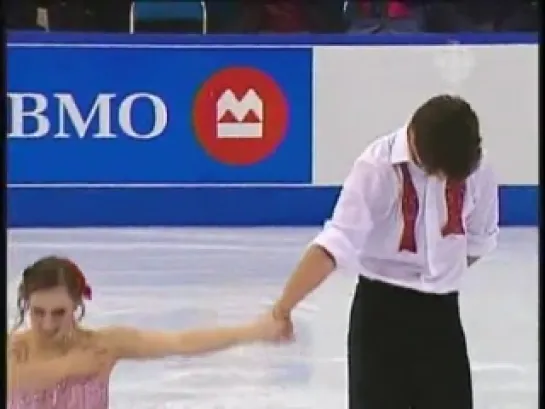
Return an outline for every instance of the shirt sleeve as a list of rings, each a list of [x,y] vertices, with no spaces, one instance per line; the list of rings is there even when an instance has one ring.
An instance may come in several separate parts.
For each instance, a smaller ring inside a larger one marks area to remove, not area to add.
[[[360,159],[356,162],[345,181],[333,212],[331,219],[326,222],[323,229],[311,243],[322,247],[332,255],[338,268],[343,269],[358,265],[358,255],[375,221],[384,214],[387,200],[389,196],[387,188],[394,185],[386,181],[385,173],[381,167]]]
[[[499,231],[499,211],[498,186],[495,175],[491,168],[487,166],[483,166],[475,179],[476,186],[475,187],[476,192],[475,205],[468,218],[466,229],[468,244],[468,256],[479,257],[483,256],[490,252],[496,248]]]

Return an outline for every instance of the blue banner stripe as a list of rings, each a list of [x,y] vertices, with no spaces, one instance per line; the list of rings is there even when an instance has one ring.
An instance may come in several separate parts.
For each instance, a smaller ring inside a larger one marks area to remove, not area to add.
[[[137,188],[112,188],[98,189],[76,188],[8,188],[8,226],[13,227],[70,227],[93,226],[302,226],[321,225],[330,215],[341,188],[312,186],[300,187],[247,187]],[[500,223],[505,226],[538,226],[539,186],[500,186]]]
[[[402,35],[380,34],[339,34],[277,35],[271,34],[249,35],[208,35],[204,36],[182,35],[160,35],[138,34],[124,35],[112,34],[76,33],[67,34],[32,32],[9,32],[7,38],[8,46],[27,43],[50,44],[142,44],[167,46],[171,45],[176,46],[184,45],[194,47],[216,45],[221,47],[232,45],[244,45],[260,47],[267,46],[291,47],[298,46],[310,47],[320,45],[435,45],[456,43],[477,45],[496,44],[539,44],[539,33],[480,33],[444,34],[420,33],[414,34],[406,33]]]

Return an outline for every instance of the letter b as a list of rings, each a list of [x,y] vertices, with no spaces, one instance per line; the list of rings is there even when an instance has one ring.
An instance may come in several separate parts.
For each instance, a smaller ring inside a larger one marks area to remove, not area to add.
[[[49,131],[50,123],[44,112],[46,111],[48,103],[47,99],[44,95],[33,93],[7,93],[9,99],[11,110],[11,122],[8,134],[8,138],[40,138],[45,136]],[[33,131],[25,133],[25,122],[28,123],[28,119],[33,119],[36,125]],[[27,102],[27,107],[25,107],[25,101],[32,101],[32,108],[28,109],[29,102]]]

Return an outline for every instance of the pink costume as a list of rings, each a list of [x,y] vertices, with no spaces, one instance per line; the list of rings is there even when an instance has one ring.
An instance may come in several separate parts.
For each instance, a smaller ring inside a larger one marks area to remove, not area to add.
[[[49,389],[36,392],[20,392],[15,391],[9,394],[7,409],[108,409],[108,379],[96,378],[73,379],[67,380]]]

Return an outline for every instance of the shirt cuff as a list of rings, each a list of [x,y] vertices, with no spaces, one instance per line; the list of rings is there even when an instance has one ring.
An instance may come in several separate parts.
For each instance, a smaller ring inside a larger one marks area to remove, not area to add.
[[[497,234],[493,234],[488,236],[474,236],[468,235],[467,244],[467,251],[469,256],[481,257],[489,253],[496,248],[497,244]]]
[[[328,222],[322,231],[311,243],[311,245],[317,245],[323,248],[333,256],[337,269],[345,269],[355,265],[357,265],[357,257],[352,244],[343,232],[339,229],[333,226]]]

